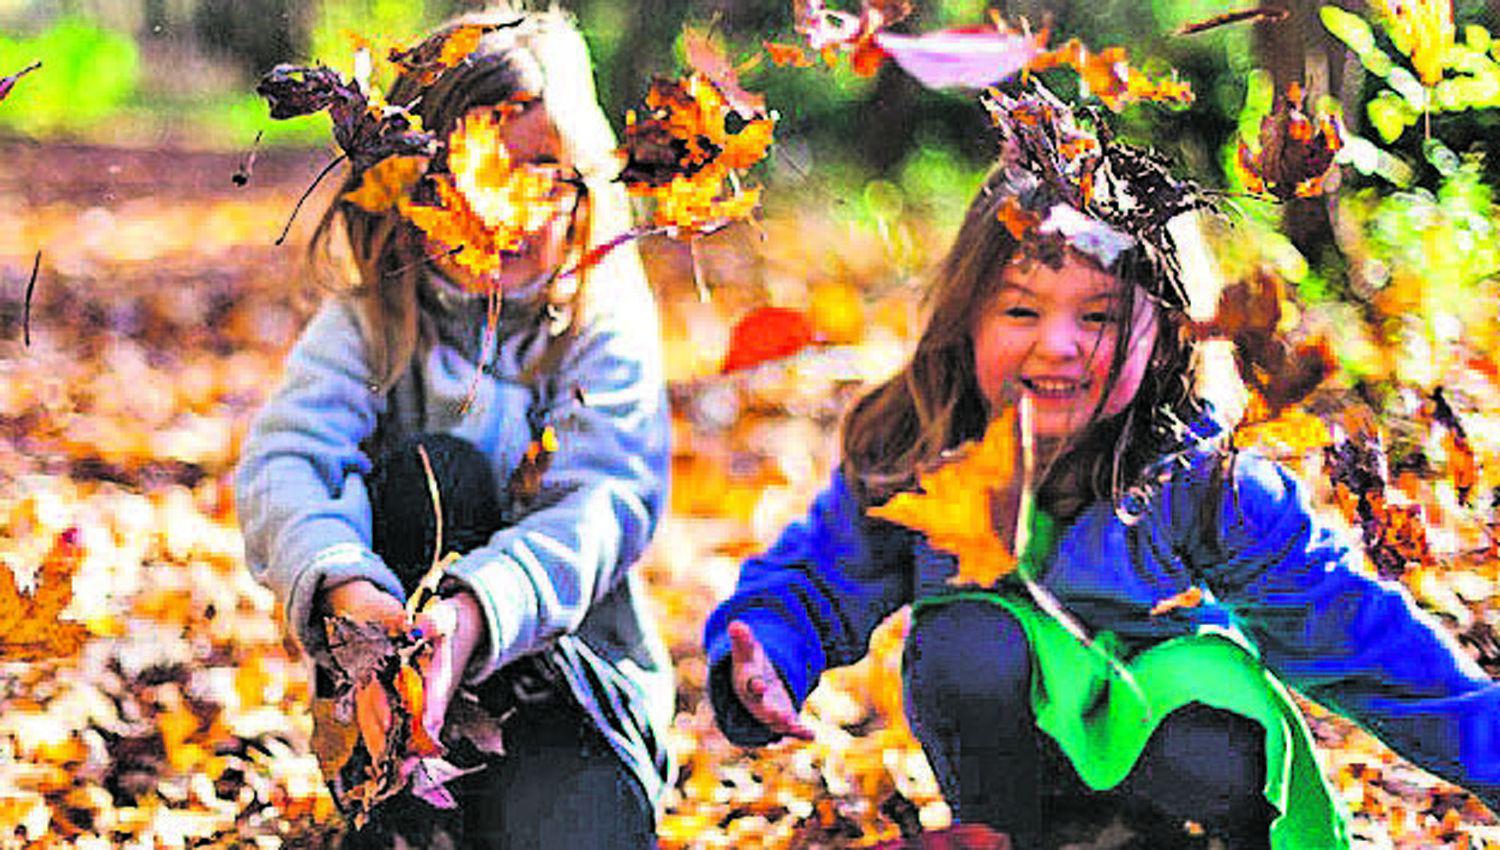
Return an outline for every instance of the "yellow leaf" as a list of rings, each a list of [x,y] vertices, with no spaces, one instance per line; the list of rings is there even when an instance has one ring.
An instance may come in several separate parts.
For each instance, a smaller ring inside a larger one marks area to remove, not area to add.
[[[345,193],[342,199],[372,213],[381,213],[396,208],[400,199],[407,197],[410,191],[417,183],[426,167],[428,158],[420,156],[390,156],[365,171],[360,186],[356,189]]]
[[[1452,0],[1377,0],[1390,23],[1392,40],[1398,48],[1409,56],[1424,85],[1432,86],[1442,78],[1443,61],[1454,40],[1454,30]]]
[[[960,458],[919,477],[920,492],[899,493],[886,503],[868,510],[870,516],[886,519],[923,532],[934,547],[958,556],[958,570],[949,583],[989,586],[1016,569],[1017,560],[995,530],[996,502],[1017,478],[1016,410],[1012,407],[991,421],[981,442],[964,453]]]
[[[1198,607],[1203,601],[1203,592],[1201,588],[1195,586],[1160,601],[1153,606],[1150,612],[1150,616],[1158,616],[1177,609]]]

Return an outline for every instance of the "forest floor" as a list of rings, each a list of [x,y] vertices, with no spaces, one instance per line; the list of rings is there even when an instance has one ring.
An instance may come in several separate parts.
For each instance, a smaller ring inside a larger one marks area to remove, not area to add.
[[[311,752],[305,669],[283,641],[273,600],[245,569],[229,478],[249,417],[276,384],[282,356],[317,300],[300,281],[301,251],[328,191],[316,194],[283,247],[272,245],[298,194],[322,163],[316,154],[262,153],[247,187],[231,184],[238,157],[6,143],[0,149],[0,342],[0,559],[26,583],[62,531],[77,527],[83,551],[66,617],[87,627],[81,648],[60,658],[0,662],[0,847],[313,847],[330,845],[339,823]],[[673,503],[642,569],[676,667],[679,695],[671,742],[681,767],[660,826],[662,847],[863,847],[899,834],[887,812],[907,811],[932,830],[950,821],[924,758],[901,721],[899,659],[905,617],[898,613],[876,633],[867,660],[829,675],[808,702],[817,740],[745,753],[717,733],[705,698],[701,629],[708,610],[732,588],[740,559],[768,545],[781,526],[801,513],[828,473],[839,415],[860,387],[897,367],[916,327],[915,291],[907,280],[942,239],[911,224],[859,227],[807,212],[706,240],[697,251],[697,274],[713,298],[700,299],[688,249],[662,240],[643,245],[664,316],[675,427]],[[1352,813],[1359,848],[1500,847],[1500,825],[1472,796],[1412,768],[1353,726],[1307,706],[1327,774]],[[1445,624],[1492,661],[1496,566],[1460,533],[1446,543],[1447,568],[1407,579]],[[826,346],[786,361],[723,377],[717,371],[735,317],[765,301],[808,307]],[[1134,839],[1118,824],[1096,824],[1074,848],[1128,847]],[[36,251],[42,256],[26,337],[26,286]],[[1211,846],[1185,832],[1182,847]]]

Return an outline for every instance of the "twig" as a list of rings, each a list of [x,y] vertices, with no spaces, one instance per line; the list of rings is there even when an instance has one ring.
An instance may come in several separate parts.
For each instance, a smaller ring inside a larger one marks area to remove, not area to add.
[[[321,170],[310,185],[298,200],[281,234],[274,244],[278,246],[284,243],[289,233],[291,226],[302,206],[311,194],[321,182],[334,168],[345,160],[347,156],[341,153]]]
[[[30,321],[32,300],[36,283],[38,278],[40,261],[42,253],[39,249],[35,256],[32,270],[25,294],[23,313],[23,337],[25,346],[30,347]]]
[[[443,514],[440,491],[426,448],[418,442],[416,448],[422,464],[431,502],[433,506],[435,522],[435,541],[431,564],[408,601],[407,610],[408,621],[414,618],[436,594],[446,563],[441,557],[443,546]]]
[[[1214,16],[1206,19],[1185,24],[1176,31],[1176,35],[1183,36],[1199,33],[1227,25],[1253,20],[1269,22],[1281,22],[1289,16],[1289,10],[1275,7],[1258,7],[1249,9],[1235,11]]]
[[[241,187],[247,185],[251,175],[256,157],[258,145],[261,140],[264,130],[259,130],[256,135],[249,152],[244,160],[242,160],[236,172],[232,175],[231,179],[234,184]]]
[[[412,269],[437,260],[455,256],[464,250],[465,245],[460,245],[447,251],[427,254],[420,259],[404,265],[386,273],[386,277],[394,277]]]
[[[694,235],[689,235],[688,242],[694,286],[700,302],[706,304],[711,300],[709,292],[702,278],[700,264],[698,245],[698,237]]]

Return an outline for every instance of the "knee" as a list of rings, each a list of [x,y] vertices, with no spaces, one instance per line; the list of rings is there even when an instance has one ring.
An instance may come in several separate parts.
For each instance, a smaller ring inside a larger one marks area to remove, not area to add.
[[[921,613],[914,622],[906,644],[902,667],[910,703],[928,703],[949,715],[967,713],[971,708],[991,715],[1029,707],[1031,660],[1025,632],[1015,618],[999,607],[979,601],[960,601]],[[1030,711],[1018,710],[1016,716],[1026,716]]]
[[[427,470],[421,455],[425,452],[443,506],[444,550],[462,552],[482,543],[501,526],[498,488],[489,459],[475,445],[455,435],[436,433],[410,435],[391,446],[374,459],[371,487],[373,548],[407,584],[414,585],[431,562],[436,541],[436,526]]]

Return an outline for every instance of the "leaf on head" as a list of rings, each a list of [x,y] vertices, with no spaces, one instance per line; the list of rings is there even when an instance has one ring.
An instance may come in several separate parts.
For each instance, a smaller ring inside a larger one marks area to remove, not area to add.
[[[518,17],[512,21],[496,24],[463,24],[435,33],[409,48],[403,50],[392,48],[388,54],[388,59],[406,74],[415,75],[419,85],[428,86],[436,82],[443,72],[462,63],[479,47],[482,37],[487,33],[503,28],[519,26],[524,19]]]

